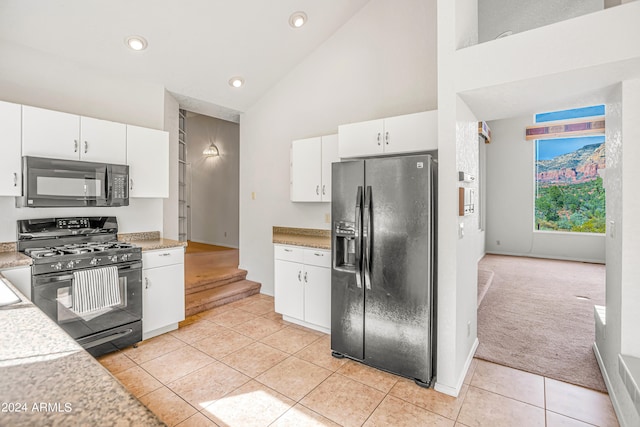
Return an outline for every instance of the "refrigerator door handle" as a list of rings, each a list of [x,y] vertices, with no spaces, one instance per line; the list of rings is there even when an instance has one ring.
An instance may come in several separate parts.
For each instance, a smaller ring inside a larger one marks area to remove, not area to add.
[[[372,240],[371,195],[371,186],[367,186],[364,205],[363,226],[363,265],[365,286],[367,290],[371,290],[370,265],[370,260],[371,254],[370,252]]]
[[[358,186],[357,192],[356,203],[356,221],[355,232],[356,234],[355,239],[355,250],[356,278],[356,282],[357,288],[362,288],[362,259],[361,253],[362,249],[361,240],[360,238],[362,235],[361,223],[362,219],[362,186]]]

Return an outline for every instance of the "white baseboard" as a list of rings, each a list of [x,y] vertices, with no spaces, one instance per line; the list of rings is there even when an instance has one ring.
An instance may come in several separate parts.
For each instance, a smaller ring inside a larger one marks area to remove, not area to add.
[[[525,257],[560,260],[581,262],[601,264],[605,264],[605,261],[598,259],[592,259],[571,257],[567,257],[552,255],[548,255],[527,253],[523,253],[503,251],[498,251],[488,250],[485,254]]]
[[[439,392],[455,397],[458,396],[462,388],[466,375],[471,364],[476,351],[479,344],[478,338],[476,338],[472,347],[469,353],[460,377],[459,377],[455,387],[439,383],[436,378],[436,383],[434,389]]]
[[[621,410],[617,395],[615,393],[608,373],[606,369],[600,353],[596,343],[594,341],[593,347],[594,353],[601,372],[613,406],[618,419],[619,423],[621,427],[627,427],[628,423],[624,419],[622,410]]]
[[[332,333],[331,332],[330,329],[317,325],[306,322],[299,319],[290,317],[285,315],[282,316],[283,320],[302,326],[328,334]]]
[[[143,340],[146,340],[154,337],[171,331],[176,330],[180,327],[178,323],[174,323],[151,331],[143,332]]]

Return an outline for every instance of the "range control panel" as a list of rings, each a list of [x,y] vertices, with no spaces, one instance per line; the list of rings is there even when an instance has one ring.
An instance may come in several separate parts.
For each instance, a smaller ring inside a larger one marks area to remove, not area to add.
[[[88,218],[66,218],[64,219],[58,219],[57,221],[56,228],[61,229],[70,229],[89,228],[90,222]]]

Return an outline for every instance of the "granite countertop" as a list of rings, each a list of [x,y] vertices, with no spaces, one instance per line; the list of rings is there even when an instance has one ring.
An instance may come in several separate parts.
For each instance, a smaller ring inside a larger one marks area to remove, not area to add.
[[[160,232],[155,231],[153,232],[132,233],[118,234],[118,240],[132,243],[140,247],[144,251],[164,249],[183,247],[187,247],[187,242],[178,241],[170,239],[165,239],[160,236]]]
[[[301,228],[279,227],[273,226],[273,243],[308,247],[322,249],[331,249],[331,230],[311,229]]]
[[[135,425],[154,426],[165,425],[160,420],[125,389],[107,370],[31,302],[0,308],[0,396],[2,425],[10,425],[15,427],[39,425],[72,425],[131,426]],[[10,285],[15,294],[27,301],[19,291]]]
[[[24,266],[28,266],[32,264],[32,259],[29,257],[21,253],[13,251],[14,252],[7,251],[5,252],[0,252],[0,269]]]

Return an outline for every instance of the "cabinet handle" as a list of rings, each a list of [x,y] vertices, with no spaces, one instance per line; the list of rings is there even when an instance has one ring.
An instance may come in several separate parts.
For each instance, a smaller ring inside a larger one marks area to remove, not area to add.
[[[78,140],[74,140],[74,153],[77,153],[78,151]]]
[[[287,252],[291,252],[294,250],[290,249],[286,249],[285,247],[284,251]]]
[[[161,253],[163,254],[159,254],[159,256],[166,257],[166,256],[170,256],[172,254],[168,253]]]
[[[133,190],[134,182],[132,178],[130,178],[130,190]]]
[[[298,281],[301,282],[301,271],[299,271],[298,274]]]
[[[15,171],[13,174],[14,187],[17,187],[18,179],[18,175]]]
[[[379,145],[381,145],[380,137],[381,139],[381,134],[382,133],[378,132],[377,137],[377,145],[381,146]]]
[[[389,132],[386,132],[385,135],[385,141],[386,145],[389,145]]]
[[[314,253],[315,256],[319,256],[322,257],[325,255],[321,253]]]
[[[307,277],[307,273],[305,270],[304,277],[304,282],[307,283],[308,283]]]
[[[84,141],[84,153],[86,154],[88,151],[88,141]]]
[[[146,276],[145,279],[145,289],[148,289],[149,287],[150,282],[148,278]]]
[[[323,184],[322,187],[322,195],[326,195],[326,185]]]
[[[319,187],[321,186],[317,185],[316,188],[316,195],[320,195],[319,191]]]

